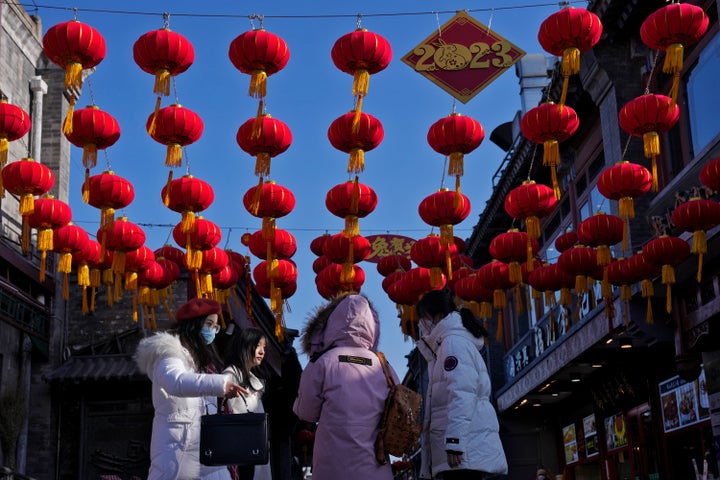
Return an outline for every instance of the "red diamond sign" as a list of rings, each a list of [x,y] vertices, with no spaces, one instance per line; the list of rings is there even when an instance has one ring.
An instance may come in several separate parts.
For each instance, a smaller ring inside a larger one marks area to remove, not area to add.
[[[405,63],[460,101],[466,103],[525,55],[524,51],[473,18],[464,12],[460,12],[402,58]]]

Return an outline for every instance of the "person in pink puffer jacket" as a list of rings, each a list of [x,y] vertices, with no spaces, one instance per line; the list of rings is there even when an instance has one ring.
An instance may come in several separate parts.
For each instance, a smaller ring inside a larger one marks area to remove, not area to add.
[[[374,445],[378,431],[378,426],[389,390],[380,362],[375,354],[379,336],[379,322],[376,313],[365,296],[350,294],[332,301],[318,310],[305,327],[302,342],[305,353],[311,356],[311,360],[303,371],[294,410],[302,420],[318,423],[315,439],[312,470],[313,480],[393,480],[392,472],[389,463],[381,465],[375,460]],[[391,374],[397,383],[397,376],[391,367]]]

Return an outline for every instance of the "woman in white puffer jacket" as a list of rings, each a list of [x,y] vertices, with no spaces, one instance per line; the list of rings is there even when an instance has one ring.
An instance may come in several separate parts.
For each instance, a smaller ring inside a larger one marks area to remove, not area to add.
[[[488,474],[507,474],[507,462],[499,435],[499,425],[496,413],[490,401],[491,385],[486,366],[480,352],[487,334],[481,324],[467,308],[458,312],[451,292],[443,290],[426,293],[416,306],[422,337],[415,343],[428,364],[429,382],[425,407],[424,427],[421,440],[422,454],[421,479],[466,480],[480,480]]]

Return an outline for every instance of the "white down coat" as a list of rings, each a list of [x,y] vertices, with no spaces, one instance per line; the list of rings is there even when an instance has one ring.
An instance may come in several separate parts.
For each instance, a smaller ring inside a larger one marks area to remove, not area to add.
[[[140,371],[146,374],[152,382],[152,399],[155,412],[153,423],[151,445],[151,463],[148,480],[188,480],[195,479],[218,480],[231,480],[227,467],[211,467],[200,465],[199,458],[200,417],[208,411],[212,414],[217,412],[217,397],[223,397],[228,376],[220,374],[199,374],[188,349],[182,346],[178,337],[169,333],[161,332],[140,341],[135,356]]]
[[[475,470],[495,474],[507,474],[507,462],[499,436],[499,425],[495,410],[490,402],[491,384],[485,363],[480,353],[484,339],[473,337],[462,324],[459,313],[453,312],[436,324],[432,331],[417,342],[418,349],[427,360],[429,380],[422,437],[422,461],[420,479],[434,478],[441,472],[451,469],[447,462],[447,450],[462,453],[459,469]]]

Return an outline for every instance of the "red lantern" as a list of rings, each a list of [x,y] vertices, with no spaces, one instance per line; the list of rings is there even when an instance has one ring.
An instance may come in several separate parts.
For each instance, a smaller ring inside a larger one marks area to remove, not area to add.
[[[540,223],[539,219],[548,215],[553,211],[557,203],[556,198],[552,189],[542,184],[537,184],[531,180],[526,180],[519,186],[510,191],[506,197],[504,203],[504,207],[507,213],[512,217],[526,222],[526,229],[529,236],[536,239],[540,237]]]
[[[289,148],[292,142],[292,133],[288,126],[283,122],[270,116],[266,113],[261,115],[259,119],[253,118],[246,121],[239,128],[236,135],[236,140],[241,149],[250,155],[256,156],[255,174],[261,178],[269,175],[271,158],[283,153]]]
[[[297,245],[295,237],[288,231],[281,229],[276,229],[274,239],[268,239],[264,238],[262,231],[257,231],[251,235],[248,244],[249,249],[252,254],[261,259],[265,259],[269,262],[271,258],[284,259],[289,259],[297,252]]]
[[[510,280],[514,283],[522,283],[522,270],[520,264],[524,262],[532,269],[533,265],[532,261],[539,249],[539,245],[537,240],[522,232],[516,229],[511,229],[494,237],[489,246],[489,251],[492,257],[502,262],[508,263]]]
[[[401,321],[400,323],[403,334],[416,340],[418,339],[417,316],[415,305],[419,300],[421,296],[417,289],[424,287],[411,286],[411,283],[422,282],[422,278],[423,272],[428,275],[427,269],[423,269],[419,266],[416,275],[409,281],[402,279],[391,284],[388,288],[387,293],[391,301],[395,302]]]
[[[45,281],[46,259],[46,252],[54,249],[53,240],[53,230],[64,226],[68,224],[72,217],[72,212],[70,206],[60,200],[56,199],[49,195],[35,199],[33,212],[28,219],[29,226],[36,229],[38,233],[37,247],[41,252],[41,258],[39,279],[41,283]]]
[[[119,298],[120,275],[124,274],[126,262],[126,253],[139,248],[145,243],[146,237],[144,231],[137,225],[129,221],[127,217],[123,216],[111,224],[99,228],[97,238],[101,238],[101,245],[113,252],[113,259],[112,270],[116,275],[115,285],[116,285],[115,296],[116,302]],[[105,253],[103,249],[101,256]]]
[[[557,264],[560,269],[567,274],[575,278],[575,290],[578,295],[583,294],[588,292],[588,278],[593,276],[598,269],[597,253],[594,248],[577,245],[572,248],[562,253],[558,259]]]
[[[703,167],[699,175],[700,182],[706,187],[714,191],[720,190],[720,157],[708,161]]]
[[[196,213],[206,210],[214,201],[214,191],[211,185],[207,182],[189,174],[187,174],[180,178],[173,180],[164,186],[161,192],[161,196],[166,206],[171,210],[181,213],[182,217],[181,224],[181,229],[183,233],[187,233],[194,228],[195,217]]]
[[[162,257],[158,257],[156,252],[156,262],[162,266],[163,270],[163,278],[162,283],[166,286],[170,285],[179,278],[181,273],[179,265],[175,262],[167,258]],[[157,286],[156,286],[156,288],[162,288]],[[180,251],[181,255],[183,253]]]
[[[652,279],[661,275],[661,267],[650,260],[642,251],[629,257],[625,263],[625,267],[627,283],[631,283],[640,282],[642,297],[647,299],[646,323],[650,324],[654,323],[653,318],[651,297],[654,295],[654,289]],[[632,297],[630,293],[625,294],[627,301]],[[629,321],[629,315],[626,315],[626,325]],[[629,287],[627,289],[629,293]]]
[[[275,219],[282,217],[290,213],[295,208],[295,198],[291,190],[272,181],[265,181],[262,185],[258,185],[250,188],[243,196],[243,203],[246,209],[251,215],[263,219],[262,230],[266,238],[273,238],[275,228]]]
[[[133,46],[133,57],[136,64],[144,71],[155,76],[153,92],[159,95],[166,96],[170,95],[170,77],[175,76],[188,70],[195,60],[193,45],[182,35],[167,28],[164,28],[150,31],[140,36]]]
[[[133,292],[133,297],[138,287],[138,272],[142,271],[148,268],[151,264],[155,263],[155,256],[153,251],[145,245],[143,245],[137,249],[125,253],[125,273],[124,290]],[[133,307],[133,320],[137,322],[137,311]]]
[[[597,247],[597,265],[608,265],[611,261],[611,253],[609,247],[622,241],[624,228],[624,222],[620,217],[602,212],[599,212],[594,215],[581,222],[578,228],[577,237],[582,244],[592,247]]]
[[[88,304],[87,287],[92,287],[91,274],[91,269],[97,270],[97,266],[100,261],[100,255],[101,247],[99,243],[89,238],[81,250],[72,256],[72,264],[76,266],[77,276],[77,284],[82,287],[82,295],[81,308],[84,315],[94,310],[94,303],[95,291],[93,290],[91,296],[91,302]]]
[[[45,193],[51,189],[54,183],[54,174],[48,167],[29,158],[24,158],[18,161],[9,164],[2,168],[0,191],[3,187],[13,194],[20,197],[19,206],[19,212],[22,216],[22,239],[21,244],[23,253],[29,251],[30,246],[29,223],[29,216],[34,212],[34,197]]]
[[[598,180],[597,186],[600,193],[605,197],[619,202],[619,215],[624,221],[624,231],[622,243],[623,250],[627,250],[628,230],[628,219],[635,216],[633,199],[646,193],[651,189],[652,177],[649,171],[643,166],[625,161],[621,161],[603,171]]]
[[[281,342],[284,337],[283,328],[284,324],[283,317],[283,300],[293,294],[296,287],[297,277],[297,270],[294,263],[288,260],[278,260],[278,268],[272,270],[272,276],[268,275],[269,268],[264,262],[260,262],[253,271],[253,276],[257,285],[258,285],[270,295],[265,297],[270,299],[271,303],[271,309],[275,315],[275,335]]]
[[[193,229],[189,232],[182,232],[182,223],[177,224],[173,229],[172,236],[176,243],[181,247],[186,249],[185,261],[187,269],[191,271],[197,270],[201,267],[202,261],[202,251],[215,247],[220,241],[222,236],[220,229],[215,223],[199,216],[196,217]]]
[[[458,280],[455,284],[454,289],[456,296],[465,302],[469,302],[469,307],[477,317],[485,319],[492,317],[492,304],[494,295],[492,290],[488,289],[482,285],[478,278],[474,273]]]
[[[53,230],[53,250],[61,255],[58,265],[58,272],[64,273],[63,290],[63,299],[69,300],[68,281],[67,274],[71,272],[72,266],[72,255],[77,252],[81,251],[89,240],[87,232],[83,229],[75,225],[71,222],[61,227]]]
[[[214,292],[212,280],[213,275],[221,272],[229,264],[229,255],[221,248],[217,247],[213,247],[202,251],[202,260],[199,268],[195,274],[197,291],[204,296],[212,296]]]
[[[100,174],[89,177],[87,192],[88,196],[87,202],[92,206],[101,210],[101,226],[114,223],[115,218],[115,210],[127,207],[134,199],[134,189],[132,184],[124,178],[117,175],[111,171],[106,171]],[[82,189],[85,190],[85,184]]]
[[[362,108],[363,98],[367,95],[369,86],[370,76],[383,70],[388,66],[392,58],[392,51],[389,43],[384,37],[361,28],[344,35],[337,40],[330,51],[333,62],[337,68],[344,72],[354,76],[352,93],[356,100],[356,106],[353,127],[357,131]]]
[[[363,112],[360,116],[357,129],[352,128],[355,112],[351,112],[339,117],[332,122],[328,131],[328,138],[333,147],[350,155],[347,171],[352,174],[358,174],[364,171],[364,153],[378,147],[384,137],[384,131],[381,122],[373,116]]]
[[[312,266],[314,273],[318,274],[325,268],[333,262],[329,258],[324,255],[322,255],[313,261]]]
[[[289,61],[290,53],[286,42],[278,36],[261,28],[242,33],[231,42],[228,53],[230,61],[240,72],[251,75],[249,91],[249,96],[263,100],[266,95],[266,87],[267,77],[283,69]]]
[[[48,29],[42,40],[44,53],[52,62],[64,69],[66,73],[64,84],[65,89],[70,89],[71,93],[68,111],[62,128],[65,133],[71,133],[73,129],[73,112],[76,99],[76,92],[80,92],[83,80],[82,71],[97,66],[106,56],[106,45],[103,36],[94,28],[89,25],[74,20],[57,24]]]
[[[411,267],[411,262],[406,256],[394,254],[392,254],[381,258],[378,262],[376,267],[379,274],[385,277],[389,276],[392,272],[400,271],[404,272],[409,270]]]
[[[388,293],[390,286],[394,283],[403,279],[404,275],[407,272],[400,270],[396,270],[385,277],[382,282],[381,285],[384,291]]]
[[[622,108],[619,114],[619,123],[622,129],[631,135],[643,137],[645,158],[652,158],[652,192],[658,192],[658,175],[656,158],[660,153],[659,134],[669,131],[678,121],[680,112],[674,100],[663,95],[645,94],[630,101]]]
[[[578,235],[573,231],[571,230],[564,233],[557,237],[554,243],[556,250],[561,253],[571,248],[578,243]]]
[[[493,291],[493,306],[496,308],[505,308],[507,303],[506,300],[505,290],[509,289],[515,286],[515,282],[510,280],[509,270],[509,266],[503,262],[497,260],[493,260],[489,263],[484,265],[477,270],[476,274],[481,284],[486,288]]]
[[[448,175],[456,176],[456,191],[460,191],[460,178],[464,173],[464,156],[477,148],[483,141],[485,134],[483,127],[479,122],[468,116],[463,116],[457,113],[453,113],[432,124],[427,135],[427,140],[432,149],[443,155],[450,157],[448,171]]]
[[[150,136],[157,142],[167,146],[165,165],[172,168],[182,166],[182,148],[195,142],[202,136],[204,125],[200,116],[191,110],[178,104],[174,104],[160,109],[157,113],[150,114],[146,123],[146,128]]]
[[[576,132],[579,126],[579,119],[575,111],[567,106],[550,103],[544,103],[529,110],[523,117],[519,126],[524,136],[534,143],[543,144],[543,165],[550,167],[554,194],[557,200],[561,195],[558,183],[556,168],[560,163],[559,143],[565,141]]]
[[[366,278],[363,269],[357,265],[352,265],[353,273],[349,276],[343,273],[343,266],[336,263],[331,263],[318,273],[317,278],[320,283],[330,292],[334,295],[340,292],[348,291],[359,292]]]
[[[212,281],[216,291],[221,290],[227,290],[233,288],[239,281],[242,271],[242,267],[238,266],[237,262],[230,261],[221,271],[212,275]]]
[[[709,18],[701,7],[689,4],[669,4],[652,13],[642,24],[640,30],[641,40],[651,49],[666,51],[662,72],[674,75],[673,82],[669,96],[676,101],[680,75],[683,68],[684,47],[697,43],[707,30],[709,23]]]
[[[377,195],[372,188],[364,184],[358,182],[349,181],[337,185],[329,190],[326,196],[325,203],[327,209],[334,215],[345,219],[345,226],[344,233],[348,236],[355,236],[360,234],[359,229],[358,218],[363,218],[373,212],[377,205],[378,199]]]
[[[672,309],[671,285],[675,283],[675,277],[674,266],[683,262],[690,254],[690,247],[687,242],[679,238],[671,236],[664,235],[647,243],[643,249],[644,254],[649,261],[657,265],[662,267],[661,275],[662,283],[666,285],[667,292],[666,309],[669,314]]]
[[[9,142],[17,140],[23,137],[29,130],[31,126],[31,122],[28,114],[21,108],[9,103],[4,99],[0,99],[0,169],[6,165],[8,154]]]
[[[714,201],[697,198],[693,198],[688,201],[677,206],[672,213],[672,222],[678,228],[684,231],[693,232],[692,253],[698,254],[698,261],[697,282],[701,281],[702,274],[703,256],[707,251],[706,231],[711,229],[720,224],[720,204]]]
[[[564,80],[560,103],[564,105],[567,92],[569,76],[579,73],[580,65],[580,54],[591,49],[600,39],[602,32],[602,25],[598,17],[593,13],[581,8],[566,7],[550,16],[542,22],[538,35],[539,42],[544,50],[553,55],[562,57],[561,70]]]
[[[410,294],[419,297],[430,291],[442,289],[445,284],[445,278],[443,277],[440,286],[434,286],[431,277],[430,269],[423,267],[413,267],[405,273],[405,275],[401,281],[404,283]]]
[[[443,245],[440,238],[437,234],[431,234],[426,237],[419,239],[412,245],[410,253],[411,258],[418,266],[430,269],[430,280],[432,289],[441,288],[445,285],[445,275],[443,275],[443,268],[449,278],[452,274],[451,256],[459,254],[455,245]]]
[[[157,260],[166,259],[176,264],[178,268],[184,265],[184,261],[185,253],[181,250],[175,247],[170,244],[164,244],[163,246],[155,250],[154,253]]]
[[[310,248],[311,252],[318,256],[323,256],[323,246],[326,240],[330,237],[330,233],[326,233],[322,235],[313,239],[310,244]]]
[[[93,105],[74,112],[72,118],[73,128],[71,132],[65,132],[68,141],[77,147],[83,149],[82,163],[85,168],[85,184],[83,190],[83,201],[88,202],[88,186],[89,170],[97,164],[97,151],[106,149],[116,143],[121,133],[120,128],[114,117]]]
[[[432,226],[439,227],[441,240],[445,246],[449,246],[454,244],[453,226],[460,223],[467,218],[471,210],[471,206],[469,198],[463,194],[458,194],[445,189],[440,190],[424,198],[419,205],[418,210],[420,216],[424,222]]]
[[[365,237],[359,236],[348,238],[342,233],[330,236],[323,246],[323,254],[335,263],[342,264],[344,276],[340,279],[342,283],[351,283],[353,273],[352,264],[361,262],[368,257],[371,251],[370,243]]]

